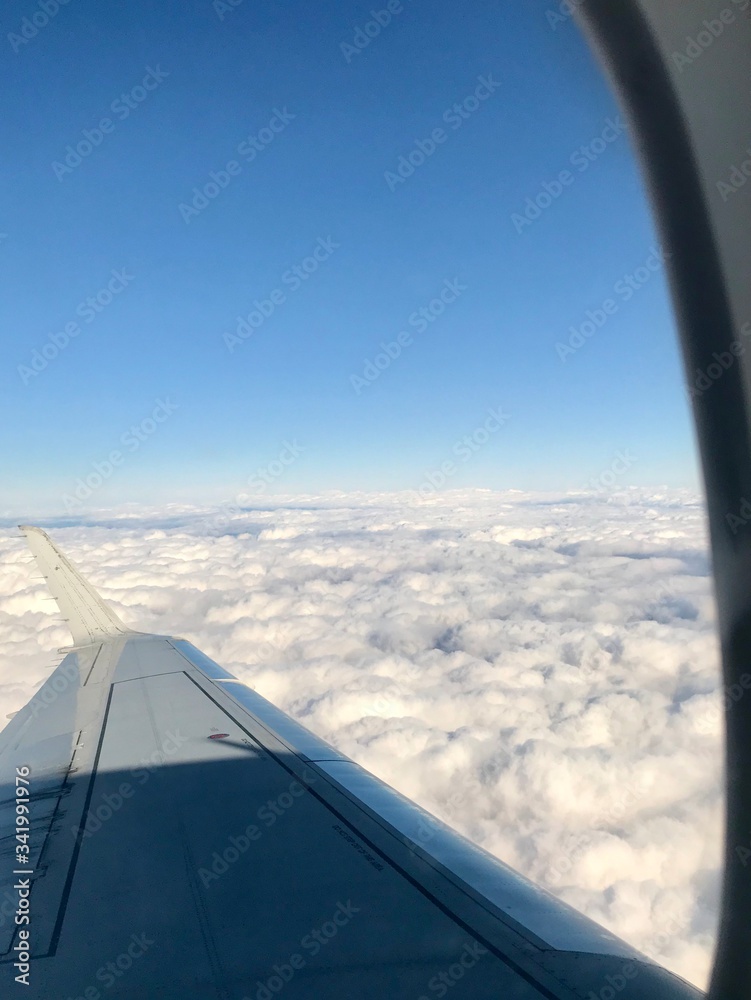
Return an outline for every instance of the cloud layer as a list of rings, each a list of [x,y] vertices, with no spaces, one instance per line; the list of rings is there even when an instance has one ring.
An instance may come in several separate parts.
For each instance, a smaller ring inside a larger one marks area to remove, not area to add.
[[[223,518],[214,510],[191,508],[101,512],[84,523],[47,525],[55,540],[130,625],[185,637],[323,738],[494,854],[698,985],[706,983],[715,935],[721,861],[722,785],[719,663],[702,501],[690,493],[631,491],[616,494],[531,495],[514,491],[454,491],[423,500],[410,493],[286,498]],[[0,529],[0,715],[20,708],[51,671],[55,650],[70,639],[17,531]]]

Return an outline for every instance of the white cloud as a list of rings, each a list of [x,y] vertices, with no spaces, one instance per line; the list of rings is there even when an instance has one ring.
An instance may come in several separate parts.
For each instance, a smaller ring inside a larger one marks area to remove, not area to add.
[[[703,506],[691,493],[632,491],[616,494],[530,495],[518,492],[456,491],[419,500],[405,494],[288,498],[219,523],[211,510],[184,508],[101,513],[80,526],[50,526],[53,536],[127,622],[148,630],[184,635],[232,672],[360,763],[489,850],[698,985],[705,985],[715,936],[722,816],[720,681]],[[69,638],[16,532],[0,532],[0,714],[19,709],[50,671],[53,651]]]

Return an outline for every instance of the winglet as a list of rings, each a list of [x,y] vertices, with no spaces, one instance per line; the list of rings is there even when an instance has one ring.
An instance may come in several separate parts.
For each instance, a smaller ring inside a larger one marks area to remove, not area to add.
[[[62,615],[66,619],[76,646],[86,645],[119,635],[133,634],[133,630],[124,625],[115,613],[103,600],[72,564],[56,547],[45,532],[34,526],[18,526],[24,535],[41,571],[46,578],[51,594],[56,601]]]

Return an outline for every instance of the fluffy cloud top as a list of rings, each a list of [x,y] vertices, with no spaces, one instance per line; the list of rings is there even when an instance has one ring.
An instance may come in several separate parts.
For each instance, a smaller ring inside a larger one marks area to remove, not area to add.
[[[500,858],[698,985],[705,985],[715,937],[720,874],[723,801],[721,752],[722,728],[718,652],[703,506],[697,497],[680,491],[548,496],[457,490],[420,501],[412,495],[347,495],[285,499],[223,518],[216,510],[191,508],[104,513],[77,525],[47,523],[54,538],[129,625],[183,636],[325,739]],[[68,635],[19,535],[8,529],[0,532],[0,714],[20,708],[45,679]]]

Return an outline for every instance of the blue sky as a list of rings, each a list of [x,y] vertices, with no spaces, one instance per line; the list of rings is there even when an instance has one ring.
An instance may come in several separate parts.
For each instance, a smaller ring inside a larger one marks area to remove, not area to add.
[[[416,489],[448,460],[453,466],[445,485],[558,490],[596,481],[625,449],[630,457],[617,485],[696,485],[694,447],[663,269],[652,252],[657,242],[634,157],[606,83],[572,20],[550,26],[545,0],[516,5],[477,1],[457,16],[455,2],[301,3],[130,2],[122,7],[70,0],[48,19],[31,0],[13,0],[4,7],[0,68],[5,92],[1,278],[0,404],[2,416],[0,507],[5,513],[60,509],[78,481],[99,468],[104,482],[81,507],[127,502],[223,501],[242,491],[289,493],[336,489]],[[239,317],[248,317],[257,300],[267,314],[246,339],[234,339]],[[589,311],[607,320],[589,337],[574,336]],[[365,367],[401,335],[401,354]],[[466,461],[455,448],[468,433],[478,445]],[[473,437],[500,406],[509,419]],[[248,480],[271,468],[265,488],[248,487]]]

